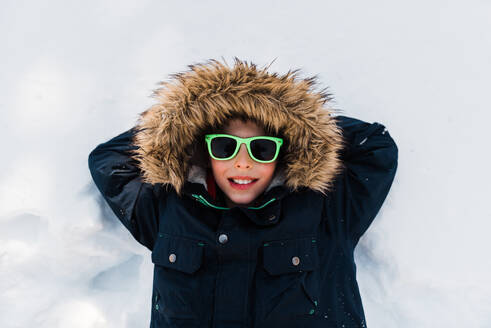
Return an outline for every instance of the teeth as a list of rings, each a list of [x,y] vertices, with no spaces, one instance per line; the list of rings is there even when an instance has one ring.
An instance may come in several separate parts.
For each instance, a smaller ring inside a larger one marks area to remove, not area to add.
[[[247,184],[252,182],[254,180],[240,180],[232,179],[233,181],[234,182],[238,184]]]

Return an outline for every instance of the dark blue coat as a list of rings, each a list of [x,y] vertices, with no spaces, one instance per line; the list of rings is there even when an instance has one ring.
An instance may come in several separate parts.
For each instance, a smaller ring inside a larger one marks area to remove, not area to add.
[[[367,327],[357,282],[353,252],[359,240],[373,221],[387,196],[396,172],[398,155],[398,148],[383,124],[366,122],[344,116],[337,116],[344,137],[347,143],[340,156],[345,169],[337,177],[330,192],[326,194],[304,187],[294,191],[284,185],[277,185],[263,194],[253,207],[226,208],[222,198],[213,198],[202,183],[186,181],[181,195],[160,183],[152,184],[144,182],[136,161],[130,154],[136,147],[131,140],[137,130],[133,128],[98,146],[89,154],[89,166],[93,179],[105,200],[121,222],[131,233],[137,241],[149,249],[155,266],[154,271],[151,317],[150,327]]]

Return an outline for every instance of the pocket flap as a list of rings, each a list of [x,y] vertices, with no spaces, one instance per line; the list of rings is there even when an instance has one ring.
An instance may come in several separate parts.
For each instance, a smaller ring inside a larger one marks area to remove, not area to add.
[[[155,264],[187,273],[193,273],[199,269],[202,263],[204,243],[195,240],[159,233],[159,237],[156,242],[151,255],[152,261]]]
[[[265,269],[269,274],[274,275],[303,271],[312,271],[318,267],[318,255],[316,239],[315,237],[308,237],[304,238],[273,241],[265,242],[263,245],[263,264]]]

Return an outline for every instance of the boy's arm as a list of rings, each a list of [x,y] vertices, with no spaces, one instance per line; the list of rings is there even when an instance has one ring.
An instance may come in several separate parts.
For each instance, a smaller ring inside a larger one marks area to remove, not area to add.
[[[136,164],[136,160],[131,157],[131,151],[137,148],[133,143],[132,138],[137,130],[133,127],[104,143],[100,144],[89,154],[88,163],[91,175],[97,187],[108,204],[117,217],[139,243],[152,250],[158,231],[158,209],[165,201],[165,193],[161,193],[161,189],[158,184],[154,186],[142,182],[141,173]]]
[[[336,227],[337,232],[351,238],[353,249],[368,228],[379,211],[389,191],[396,173],[398,160],[398,148],[385,126],[379,123],[370,123],[354,118],[343,116],[337,116],[338,124],[342,129],[346,145],[340,155],[346,169],[336,178],[333,191],[327,196],[327,206],[329,210],[328,219],[331,227]]]

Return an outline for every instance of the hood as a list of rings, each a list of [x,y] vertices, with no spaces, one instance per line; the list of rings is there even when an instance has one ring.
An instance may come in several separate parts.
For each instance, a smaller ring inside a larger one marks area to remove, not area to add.
[[[326,194],[331,188],[336,175],[342,171],[340,152],[343,147],[343,138],[341,129],[336,123],[333,109],[327,107],[331,97],[324,90],[318,91],[313,90],[317,83],[316,76],[303,79],[298,78],[299,69],[289,71],[283,75],[267,72],[268,68],[258,69],[255,64],[236,59],[233,68],[214,59],[198,64],[188,65],[189,70],[170,75],[170,80],[159,82],[160,87],[151,94],[158,101],[139,115],[133,142],[137,148],[133,155],[141,171],[144,182],[152,184],[158,183],[172,185],[179,196],[186,181],[201,183],[206,187],[206,163],[195,156],[199,138],[209,129],[222,126],[228,119],[236,116],[247,117],[257,120],[285,139],[283,162],[277,169],[274,177],[267,189],[281,184],[292,191],[305,187]]]

